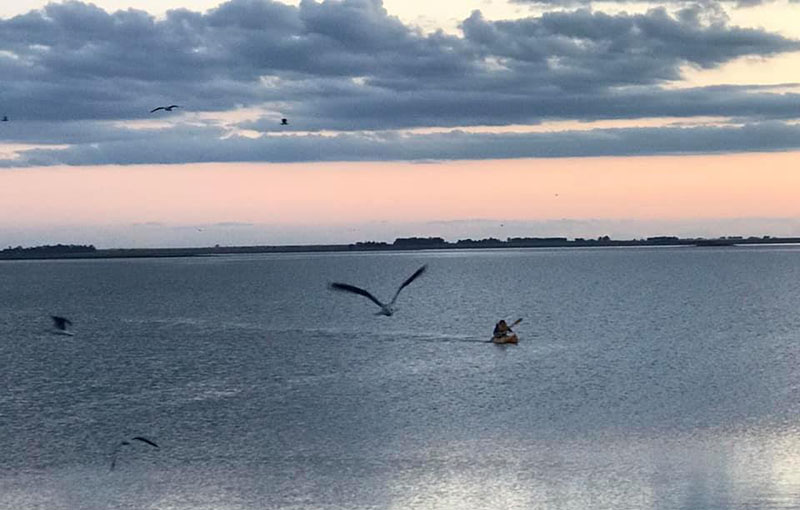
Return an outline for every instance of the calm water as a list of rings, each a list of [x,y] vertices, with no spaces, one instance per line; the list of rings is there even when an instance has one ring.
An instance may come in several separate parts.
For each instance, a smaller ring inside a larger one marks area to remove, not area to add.
[[[149,260],[0,262],[0,508],[5,509],[628,509],[800,509],[800,248],[533,250],[255,256]],[[361,284],[387,299],[406,276],[426,262],[430,271],[401,294],[398,314],[389,318],[372,315],[378,309],[364,298],[327,291],[328,280]],[[486,344],[496,319],[524,317],[517,347]],[[160,443],[160,451],[138,444],[121,453],[116,470],[108,470],[114,444],[137,434]],[[48,334],[50,313],[72,318],[77,335],[69,337]]]

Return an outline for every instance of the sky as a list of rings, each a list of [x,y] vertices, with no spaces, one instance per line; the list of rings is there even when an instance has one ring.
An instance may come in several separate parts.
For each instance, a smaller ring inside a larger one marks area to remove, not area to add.
[[[303,0],[298,2],[267,0],[103,0],[92,3],[28,0],[0,5],[0,114],[10,120],[0,123],[0,246],[82,241],[103,247],[348,242],[412,235],[439,235],[451,239],[493,236],[641,237],[649,235],[800,235],[800,210],[790,192],[800,189],[795,169],[800,167],[800,25],[800,2],[785,0],[719,0],[650,2],[567,0]],[[170,112],[149,110],[169,103],[181,105]]]

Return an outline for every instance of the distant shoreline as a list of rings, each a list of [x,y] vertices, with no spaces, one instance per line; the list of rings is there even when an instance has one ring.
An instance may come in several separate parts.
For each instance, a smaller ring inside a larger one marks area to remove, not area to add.
[[[62,245],[27,248],[18,247],[0,250],[0,260],[101,259],[128,258],[156,258],[189,257],[238,254],[299,253],[404,251],[468,249],[603,247],[693,246],[700,247],[722,247],[752,245],[800,244],[800,237],[727,237],[712,239],[696,238],[690,239],[664,236],[630,240],[615,240],[604,236],[596,239],[536,238],[514,238],[504,241],[496,239],[445,241],[440,238],[399,238],[394,243],[374,242],[362,242],[349,244],[297,245],[225,246],[182,248],[148,248],[96,249],[92,246]]]

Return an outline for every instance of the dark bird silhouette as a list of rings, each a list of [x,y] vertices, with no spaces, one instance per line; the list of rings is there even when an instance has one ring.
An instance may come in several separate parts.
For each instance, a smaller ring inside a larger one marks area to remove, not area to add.
[[[62,331],[66,331],[68,326],[72,326],[72,322],[68,319],[58,316],[51,316],[52,321],[53,320],[55,328]]]
[[[119,452],[123,447],[132,445],[132,441],[138,441],[150,445],[150,446],[158,449],[159,447],[156,443],[151,440],[141,436],[136,436],[128,440],[124,440],[117,444],[114,449],[112,453],[112,460],[110,470],[114,470],[116,463],[117,457]]]
[[[4,122],[8,122],[9,121],[8,117],[4,115],[2,118],[3,123]]]
[[[333,282],[328,285],[331,290],[354,293],[368,298],[382,309],[375,314],[389,316],[393,315],[395,311],[393,307],[401,291],[426,271],[427,265],[423,265],[401,284],[391,300],[388,304],[383,303],[366,290],[344,283]]]
[[[282,118],[280,124],[281,125],[288,125],[288,119],[284,118]]]
[[[175,108],[180,108],[180,106],[178,105],[171,105],[169,106],[160,106],[155,108],[150,111],[150,113],[153,113],[160,110],[168,111],[172,111]]]

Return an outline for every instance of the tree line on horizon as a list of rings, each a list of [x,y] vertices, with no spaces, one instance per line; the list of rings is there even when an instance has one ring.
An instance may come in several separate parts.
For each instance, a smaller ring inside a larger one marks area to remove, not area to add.
[[[348,246],[356,248],[373,249],[400,248],[484,247],[529,246],[559,246],[572,245],[581,246],[614,245],[618,246],[631,245],[673,245],[710,243],[723,244],[770,242],[799,242],[800,238],[783,238],[766,235],[761,237],[751,236],[746,238],[742,236],[724,236],[716,238],[680,238],[676,236],[653,236],[639,239],[617,240],[606,235],[595,238],[587,238],[577,237],[571,240],[566,237],[509,237],[504,240],[492,237],[476,240],[469,238],[451,242],[447,241],[441,237],[412,237],[396,238],[392,243],[371,241],[353,243]]]
[[[97,251],[94,245],[60,244],[55,245],[45,245],[30,247],[24,247],[20,246],[12,247],[10,246],[0,251],[0,253],[11,254],[23,253],[26,254],[37,254],[74,253],[84,253]]]

